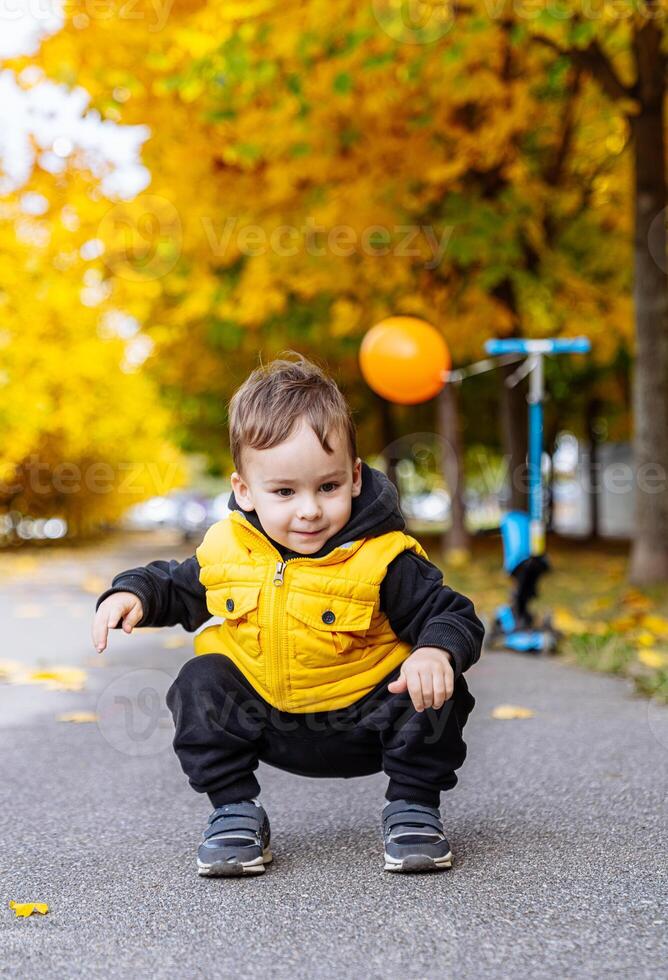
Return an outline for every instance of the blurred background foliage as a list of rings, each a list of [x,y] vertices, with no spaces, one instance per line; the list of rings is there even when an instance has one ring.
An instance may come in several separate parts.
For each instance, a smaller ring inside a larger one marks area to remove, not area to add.
[[[435,430],[435,402],[409,409],[384,406],[362,382],[357,365],[358,343],[369,326],[392,312],[423,316],[443,330],[457,367],[482,356],[484,339],[497,335],[589,335],[594,356],[550,364],[546,430],[584,431],[586,407],[594,398],[613,438],[628,438],[630,428],[629,361],[633,354],[632,269],[632,178],[626,105],[611,101],[580,63],[535,40],[537,35],[584,50],[599,35],[620,72],[629,71],[630,18],[609,11],[583,25],[575,2],[564,19],[544,11],[530,18],[502,3],[493,17],[475,1],[449,22],[442,4],[419,26],[407,26],[394,2],[203,3],[110,5],[103,17],[80,0],[67,5],[64,27],[43,41],[37,52],[6,63],[25,89],[45,78],[65,87],[84,86],[102,123],[149,127],[141,152],[151,186],[128,200],[104,193],[75,146],[57,175],[35,167],[26,184],[3,196],[1,291],[3,357],[0,414],[5,433],[0,504],[7,510],[62,514],[76,535],[112,521],[131,503],[185,484],[188,456],[199,453],[209,474],[223,476],[230,468],[226,437],[226,399],[252,368],[290,346],[328,366],[354,404],[363,454],[378,452],[405,433]],[[464,444],[502,452],[496,373],[461,386],[460,412]],[[64,461],[85,474],[94,463],[107,464],[115,472],[107,491],[59,492],[53,471]],[[30,462],[44,466],[46,492],[35,492]],[[142,469],[129,492],[118,467]]]

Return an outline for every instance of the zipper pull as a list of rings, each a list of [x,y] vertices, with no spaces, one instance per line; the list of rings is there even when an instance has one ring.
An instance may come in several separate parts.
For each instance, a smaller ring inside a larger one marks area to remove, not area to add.
[[[277,586],[282,586],[284,582],[284,578],[285,562],[281,561],[276,561],[276,570],[273,581],[273,584]]]

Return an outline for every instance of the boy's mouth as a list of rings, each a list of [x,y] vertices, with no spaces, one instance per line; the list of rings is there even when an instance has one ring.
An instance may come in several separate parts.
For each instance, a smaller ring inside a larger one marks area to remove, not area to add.
[[[305,536],[314,536],[320,534],[325,529],[318,529],[320,530],[312,531],[296,531],[295,533]]]

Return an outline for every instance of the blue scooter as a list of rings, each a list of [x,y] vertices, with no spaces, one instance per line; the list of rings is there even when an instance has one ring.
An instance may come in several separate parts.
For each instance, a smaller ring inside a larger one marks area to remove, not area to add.
[[[526,359],[510,381],[514,384],[526,375],[530,376],[528,423],[529,427],[528,454],[529,512],[511,511],[502,516],[501,525],[505,570],[517,581],[510,603],[497,608],[487,639],[488,644],[498,648],[538,654],[555,650],[560,635],[547,615],[539,626],[529,609],[529,603],[537,594],[537,581],[550,567],[545,551],[545,525],[543,507],[542,453],[543,443],[544,356],[554,354],[587,353],[591,348],[590,341],[584,337],[568,339],[493,339],[484,344],[489,355],[527,355]]]

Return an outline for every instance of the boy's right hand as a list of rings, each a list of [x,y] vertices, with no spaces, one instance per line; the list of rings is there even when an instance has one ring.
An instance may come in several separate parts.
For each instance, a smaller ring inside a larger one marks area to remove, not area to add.
[[[98,653],[102,653],[106,647],[108,630],[115,627],[122,619],[122,629],[129,634],[144,615],[142,604],[137,596],[129,592],[119,592],[107,597],[99,606],[95,615],[92,628],[92,635],[93,643]]]

